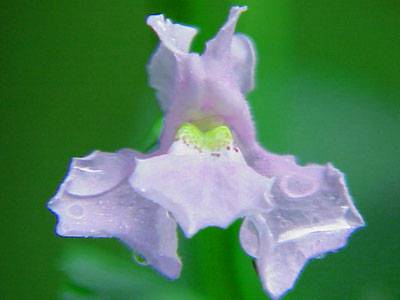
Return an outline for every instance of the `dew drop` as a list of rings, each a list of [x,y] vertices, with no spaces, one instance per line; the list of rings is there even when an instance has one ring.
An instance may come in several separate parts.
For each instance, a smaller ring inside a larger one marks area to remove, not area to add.
[[[281,189],[290,197],[295,198],[299,198],[308,196],[312,194],[316,191],[317,186],[313,179],[307,177],[294,174],[286,176],[281,180],[280,185]]]
[[[75,204],[68,208],[68,213],[71,217],[76,218],[81,218],[83,216],[84,212],[83,206]]]
[[[134,259],[137,264],[141,266],[147,266],[149,264],[145,258],[142,255],[136,254],[134,252],[133,257]]]

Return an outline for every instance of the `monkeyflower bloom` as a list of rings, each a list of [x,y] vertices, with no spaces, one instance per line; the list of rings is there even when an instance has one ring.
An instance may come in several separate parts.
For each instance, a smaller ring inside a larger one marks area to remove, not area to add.
[[[226,22],[213,39],[208,42],[203,55],[189,52],[191,42],[197,31],[193,28],[173,23],[162,15],[152,15],[146,20],[161,40],[149,64],[150,85],[157,91],[157,96],[164,113],[164,122],[158,148],[150,153],[144,154],[125,149],[114,153],[96,151],[86,157],[73,159],[67,176],[48,206],[58,216],[57,235],[77,237],[111,237],[118,238],[146,260],[148,264],[169,278],[174,279],[180,276],[181,263],[177,253],[177,223],[188,239],[208,226],[227,227],[238,218],[244,218],[240,232],[240,242],[246,253],[254,259],[264,288],[273,298],[278,298],[291,288],[308,260],[343,247],[351,233],[365,223],[352,202],[342,173],[329,164],[299,166],[293,156],[283,156],[269,153],[258,144],[250,110],[244,95],[254,88],[255,51],[252,41],[244,35],[234,33],[239,16],[246,7],[233,7]]]

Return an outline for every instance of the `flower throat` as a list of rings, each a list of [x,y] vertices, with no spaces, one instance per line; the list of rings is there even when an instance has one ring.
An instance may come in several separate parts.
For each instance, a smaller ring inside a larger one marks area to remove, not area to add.
[[[193,146],[201,150],[217,151],[227,147],[231,146],[233,142],[233,136],[231,131],[228,126],[223,125],[217,126],[207,131],[201,131],[196,125],[189,123],[185,123],[178,128],[176,135],[176,139],[181,140],[185,143]]]

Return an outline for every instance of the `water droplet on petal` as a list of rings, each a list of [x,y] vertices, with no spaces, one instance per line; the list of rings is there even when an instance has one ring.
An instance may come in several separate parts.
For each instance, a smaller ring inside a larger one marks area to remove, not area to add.
[[[68,209],[68,213],[71,217],[75,218],[79,218],[83,217],[84,211],[83,207],[81,205],[75,204],[73,205],[71,205]]]
[[[316,191],[317,185],[312,178],[308,178],[308,177],[296,174],[283,177],[280,183],[280,187],[289,197],[296,198],[304,197],[312,194]]]
[[[134,259],[137,264],[143,266],[147,266],[149,264],[145,258],[142,255],[136,254],[134,252],[133,257]]]

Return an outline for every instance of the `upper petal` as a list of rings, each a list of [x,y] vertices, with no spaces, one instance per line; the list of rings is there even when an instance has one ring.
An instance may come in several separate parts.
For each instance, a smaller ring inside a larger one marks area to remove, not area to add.
[[[156,32],[159,37],[162,44],[172,52],[177,53],[186,53],[189,51],[192,40],[198,31],[195,28],[178,24],[171,23],[171,20],[167,19],[162,15],[152,15],[147,18],[147,24]]]
[[[247,36],[243,34],[235,34],[232,40],[231,49],[233,69],[234,74],[242,92],[245,93],[249,92],[254,89],[255,84],[254,79],[255,75],[256,55],[255,48],[253,43],[251,39]]]
[[[161,41],[160,47],[153,56],[149,65],[150,83],[157,91],[161,105],[166,112],[160,143],[159,153],[165,153],[172,144],[176,130],[183,122],[196,122],[208,119],[213,119],[230,126],[236,133],[245,153],[251,150],[256,142],[255,131],[249,107],[243,93],[247,92],[253,88],[254,84],[255,53],[253,45],[248,37],[238,34],[234,34],[235,26],[241,12],[247,9],[244,7],[233,7],[227,21],[214,38],[208,42],[205,53],[201,56],[195,53],[188,53],[190,43],[197,30],[192,28],[173,23],[161,15],[149,17],[148,23],[157,33]]]
[[[222,69],[234,82],[238,86],[242,93],[246,93],[250,91],[254,88],[254,74],[256,59],[255,51],[253,43],[246,35],[240,34],[235,34],[235,28],[238,20],[241,13],[247,10],[247,7],[232,7],[227,21],[214,38],[207,43],[206,51],[203,58],[210,64],[217,62],[223,67]]]
[[[335,251],[345,245],[348,238],[353,231],[364,225],[364,221],[352,202],[345,183],[343,174],[331,165],[323,166],[316,165],[298,166],[292,156],[280,156],[267,153],[260,160],[255,162],[256,169],[267,176],[275,178],[274,184],[271,190],[273,208],[269,212],[253,216],[243,223],[240,234],[242,246],[247,253],[257,259],[258,270],[265,289],[274,297],[278,298],[288,290],[292,288],[297,278],[307,261],[328,252]]]
[[[53,199],[49,202],[48,207],[58,216],[57,233],[62,236],[81,237],[114,237],[120,239],[136,252],[145,257],[148,263],[165,275],[171,278],[176,278],[180,275],[181,264],[176,252],[177,248],[176,225],[175,221],[169,217],[167,211],[158,205],[146,199],[134,192],[126,180],[134,168],[134,152],[125,150],[115,154],[97,151],[86,157],[73,160],[69,173]]]
[[[187,236],[191,237],[200,229],[210,226],[216,226],[224,228],[231,224],[236,218],[269,208],[268,193],[272,181],[260,175],[248,166],[238,149],[231,147],[223,152],[212,152],[193,149],[183,142],[178,140],[174,144],[171,151],[167,154],[137,161],[137,167],[130,180],[133,187],[144,196],[161,205],[171,212]]]
[[[152,27],[157,34],[161,42],[157,50],[153,55],[148,66],[149,77],[150,81],[150,86],[157,90],[157,96],[161,106],[164,110],[168,110],[173,99],[177,86],[184,76],[184,71],[181,62],[188,54],[193,37],[197,34],[197,30],[191,27],[172,23],[169,19],[165,19],[164,15],[153,15],[148,17],[147,24]]]
[[[236,6],[231,8],[228,19],[218,32],[216,36],[211,40],[207,42],[207,46],[205,56],[208,56],[221,59],[222,60],[226,58],[230,58],[231,54],[231,48],[232,40],[237,22],[241,13],[247,10],[247,7],[240,7]]]

